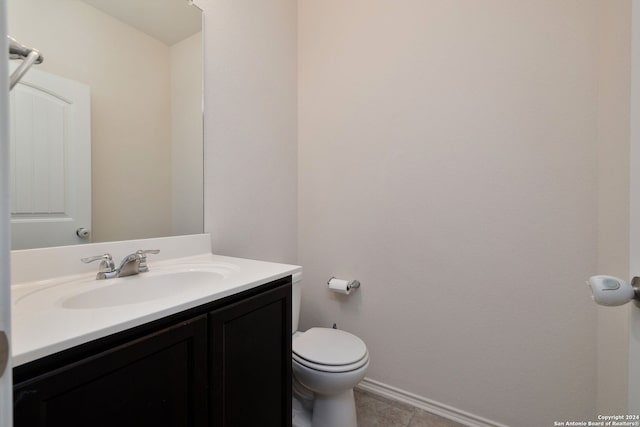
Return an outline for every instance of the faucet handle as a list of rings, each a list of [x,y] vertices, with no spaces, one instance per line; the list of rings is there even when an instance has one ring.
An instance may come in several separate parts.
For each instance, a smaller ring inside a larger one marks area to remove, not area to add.
[[[95,261],[102,260],[108,263],[108,261],[112,261],[112,257],[111,254],[107,253],[105,254],[83,258],[79,259],[84,263],[90,263]]]
[[[157,254],[161,251],[158,249],[151,249],[149,250],[140,250],[136,251],[136,253],[141,255],[146,254]]]
[[[113,273],[115,270],[115,265],[112,258],[111,254],[107,253],[106,254],[82,258],[80,259],[84,263],[89,263],[100,260],[99,270],[96,276],[96,280],[101,280],[106,278],[106,273]]]
[[[148,266],[146,262],[146,255],[149,254],[157,254],[161,251],[157,249],[152,249],[150,250],[140,250],[136,251],[136,254],[139,255],[139,272],[148,272],[149,270]]]

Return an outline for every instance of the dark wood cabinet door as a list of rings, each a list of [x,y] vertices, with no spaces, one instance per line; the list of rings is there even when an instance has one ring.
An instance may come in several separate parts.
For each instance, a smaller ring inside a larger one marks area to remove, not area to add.
[[[210,409],[212,427],[276,427],[291,426],[291,287],[289,278],[283,285],[212,312],[209,317],[210,351],[211,359],[210,372],[211,396]]]
[[[208,411],[208,394],[207,325],[206,314],[158,331],[15,385],[14,390],[14,427],[129,427],[198,427],[207,425]]]

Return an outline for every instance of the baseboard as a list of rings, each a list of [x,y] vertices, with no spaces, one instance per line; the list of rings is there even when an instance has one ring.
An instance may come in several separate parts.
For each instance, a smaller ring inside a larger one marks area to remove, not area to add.
[[[461,410],[414,394],[365,377],[356,388],[385,398],[403,403],[426,411],[440,416],[470,427],[509,427],[507,426]]]

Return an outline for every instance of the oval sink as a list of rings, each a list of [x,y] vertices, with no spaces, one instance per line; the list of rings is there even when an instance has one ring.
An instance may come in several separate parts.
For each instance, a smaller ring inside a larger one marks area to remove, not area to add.
[[[62,301],[62,307],[69,309],[83,309],[100,308],[136,304],[178,295],[187,288],[200,287],[210,287],[224,279],[225,275],[218,272],[202,270],[198,271],[184,271],[167,272],[154,275],[143,274],[114,279],[107,279],[104,285],[99,288],[71,296]]]

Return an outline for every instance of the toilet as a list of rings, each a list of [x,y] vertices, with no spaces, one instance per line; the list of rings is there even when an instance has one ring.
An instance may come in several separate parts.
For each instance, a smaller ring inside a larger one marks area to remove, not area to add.
[[[364,377],[369,364],[369,356],[365,343],[355,335],[338,329],[314,327],[304,332],[298,331],[301,296],[302,274],[298,273],[293,275],[292,295],[292,359],[293,381],[293,427],[357,427],[357,421],[353,389]]]

